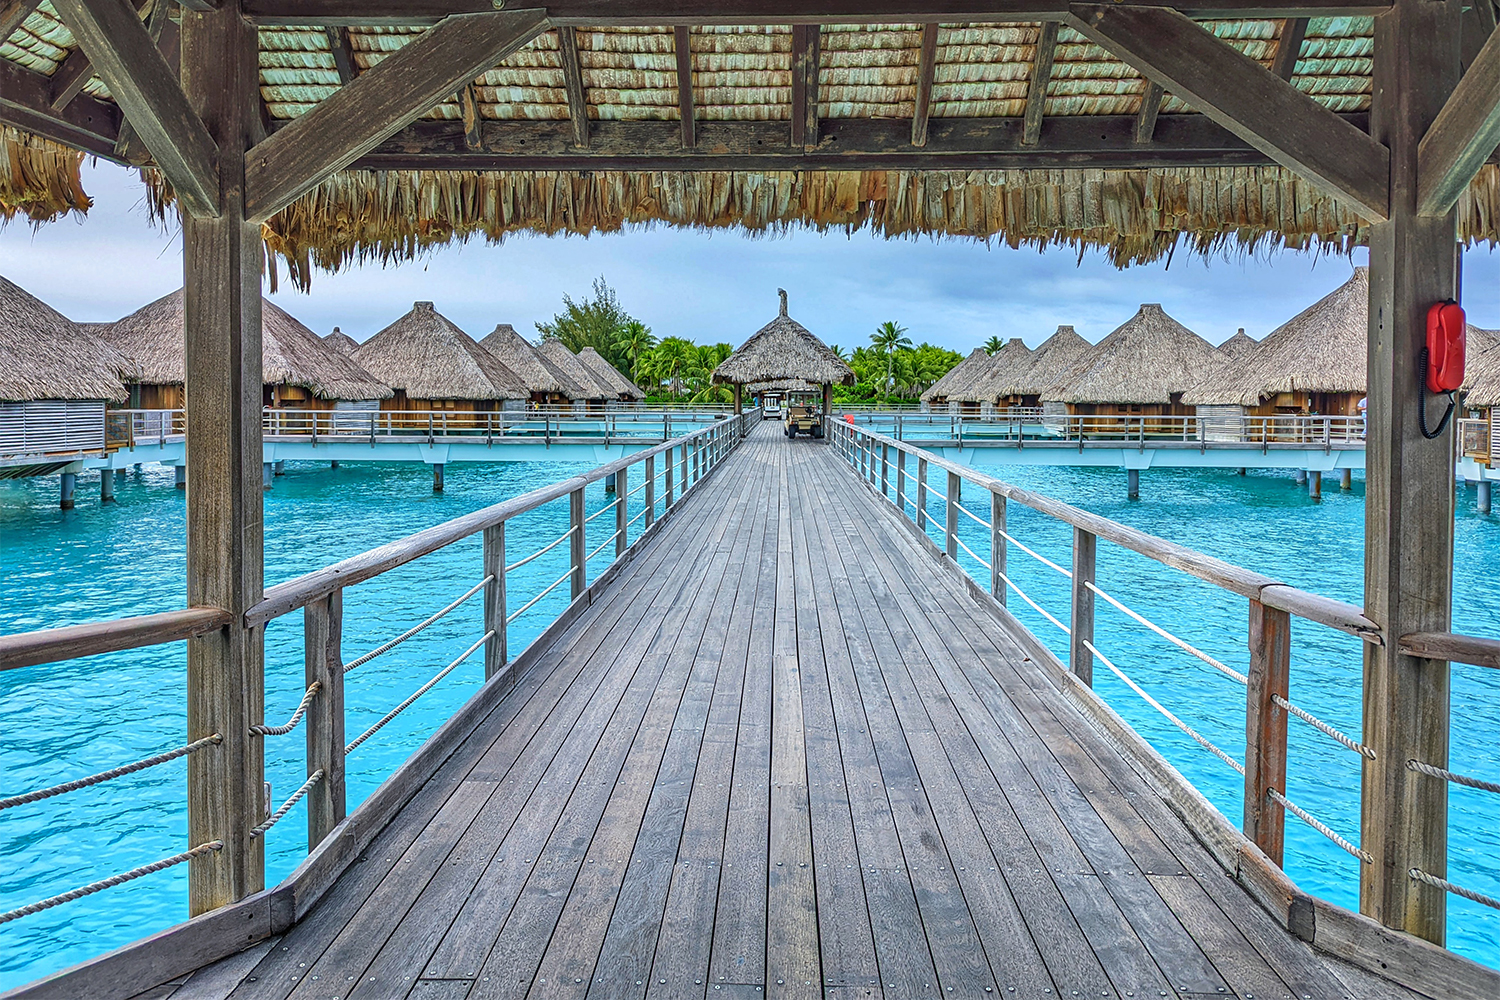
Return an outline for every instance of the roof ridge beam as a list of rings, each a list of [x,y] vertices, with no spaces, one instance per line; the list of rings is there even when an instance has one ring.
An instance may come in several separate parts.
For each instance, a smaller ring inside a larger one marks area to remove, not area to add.
[[[54,0],[54,6],[91,60],[96,73],[103,80],[187,211],[199,217],[216,218],[219,214],[218,147],[181,88],[174,73],[129,0]]]
[[[693,149],[696,145],[696,125],[694,99],[692,83],[691,27],[677,25],[674,29],[674,48],[679,102],[681,142],[684,149]]]
[[[931,97],[935,76],[937,37],[937,24],[923,24],[912,126],[911,145],[918,147],[926,146],[928,137]]]
[[[1023,117],[1023,132],[1021,141],[1023,145],[1036,145],[1040,139],[1046,95],[1052,72],[1059,31],[1059,22],[1052,21],[1042,23],[1036,49]]]
[[[1500,144],[1500,31],[1494,31],[1490,36],[1420,141],[1418,148],[1418,213],[1425,216],[1447,215],[1482,166]]]
[[[253,221],[264,221],[335,172],[343,168],[536,37],[549,26],[544,9],[450,16],[253,148],[246,156],[246,215]],[[99,2],[103,0],[58,0],[64,3]]]
[[[1389,215],[1390,151],[1372,138],[1175,10],[1074,4],[1068,24],[1257,149],[1373,221],[1384,221]]]

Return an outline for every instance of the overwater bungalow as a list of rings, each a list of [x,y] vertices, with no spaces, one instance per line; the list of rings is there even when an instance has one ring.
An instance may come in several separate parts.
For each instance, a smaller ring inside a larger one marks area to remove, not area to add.
[[[1049,418],[1067,417],[1067,405],[1059,401],[1042,399],[1043,395],[1053,386],[1065,384],[1080,374],[1091,362],[1097,347],[1080,336],[1072,325],[1059,325],[1056,331],[1033,352],[1031,363],[1015,382],[1014,388],[1024,399],[1037,401],[1029,405],[1039,405]]]
[[[645,394],[643,390],[611,364],[592,347],[586,347],[577,354],[579,360],[602,384],[612,387],[617,393],[618,402],[633,404],[645,400]]]
[[[618,392],[613,386],[604,382],[594,373],[571,351],[559,341],[547,339],[541,342],[536,348],[543,358],[564,374],[577,388],[577,395],[572,397],[575,410],[593,410],[602,409],[618,398]]]
[[[1467,343],[1470,351],[1462,397],[1463,408],[1476,423],[1466,426],[1460,442],[1463,454],[1489,469],[1500,469],[1500,342],[1500,336],[1491,341],[1496,332],[1470,327],[1467,333]],[[1484,346],[1480,353],[1473,353],[1476,340]]]
[[[823,387],[823,413],[831,409],[833,384],[853,385],[857,381],[854,371],[820,339],[789,316],[787,293],[779,288],[780,314],[744,342],[713,371],[711,380],[716,384],[730,384],[734,390],[736,412],[742,411],[744,386],[786,379],[800,379]]]
[[[1160,304],[1143,304],[1135,315],[1098,343],[1087,364],[1065,381],[1041,392],[1041,399],[1063,403],[1069,415],[1097,418],[1085,422],[1087,432],[1097,433],[1137,426],[1127,418],[1191,416],[1194,407],[1184,402],[1184,393],[1226,362],[1222,355],[1207,341],[1166,314]],[[1145,432],[1171,428],[1171,420],[1146,421]]]
[[[478,343],[519,377],[529,390],[531,402],[535,405],[568,405],[575,400],[584,401],[588,396],[588,392],[517,332],[511,324],[497,324],[494,330]]]
[[[359,346],[358,342],[348,335],[343,333],[339,327],[335,326],[331,332],[321,338],[324,345],[330,349],[350,357]]]
[[[1236,360],[1246,358],[1255,350],[1259,342],[1249,336],[1243,328],[1238,328],[1236,334],[1218,346],[1219,352],[1229,359]]]
[[[327,348],[315,333],[270,300],[262,298],[262,404],[267,407],[306,410],[332,410],[346,403],[362,409],[393,396],[389,386],[346,356]],[[131,361],[134,371],[127,381],[132,409],[176,409],[184,407],[185,343],[184,291],[179,289],[100,329],[101,334]]]
[[[958,405],[956,398],[950,404],[950,396],[966,388],[988,365],[991,356],[984,348],[978,347],[924,391],[919,398],[924,409],[951,407],[956,413]]]
[[[961,411],[986,413],[998,409],[1037,405],[1037,399],[1021,391],[1028,371],[1034,362],[1036,354],[1019,338],[1011,338],[991,357],[989,362],[968,385],[953,396],[960,404]]]
[[[431,301],[417,301],[412,309],[359,346],[353,357],[357,363],[391,385],[394,394],[381,403],[381,409],[403,413],[400,423],[425,426],[430,412],[447,414],[448,427],[475,423],[474,413],[524,407],[530,392],[521,378],[435,309]]]

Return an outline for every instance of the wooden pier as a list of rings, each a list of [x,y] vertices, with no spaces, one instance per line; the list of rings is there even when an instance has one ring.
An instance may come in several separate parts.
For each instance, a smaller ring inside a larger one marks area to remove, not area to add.
[[[409,776],[408,800],[302,919],[250,949],[139,995],[205,998],[756,997],[1241,997],[1392,998],[1418,995],[1317,951],[1288,931],[1229,875],[1120,749],[1068,699],[994,608],[983,605],[822,442],[790,441],[758,425],[569,626],[538,652],[531,667],[435,770]]]

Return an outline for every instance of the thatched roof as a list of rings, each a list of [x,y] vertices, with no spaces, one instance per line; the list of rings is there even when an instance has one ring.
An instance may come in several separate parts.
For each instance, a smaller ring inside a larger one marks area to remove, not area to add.
[[[1239,328],[1233,336],[1218,346],[1219,352],[1230,359],[1242,359],[1255,351],[1259,342],[1247,335],[1245,328]]]
[[[359,343],[348,335],[343,333],[336,325],[330,333],[322,337],[323,344],[331,350],[351,357],[353,353],[359,347]]]
[[[1184,402],[1194,404],[1254,406],[1280,393],[1303,392],[1340,393],[1364,393],[1367,383],[1369,277],[1367,267],[1358,267],[1347,281],[1270,333],[1248,358],[1241,358],[1208,373],[1184,396]]]
[[[1470,356],[1482,355],[1496,347],[1500,347],[1500,330],[1489,330],[1468,324],[1466,328],[1466,350]]]
[[[605,383],[586,366],[561,341],[544,339],[536,348],[543,357],[565,375],[578,389],[578,395],[569,398],[591,400],[606,400],[618,398],[618,392],[613,386]]]
[[[1135,315],[1097,344],[1090,364],[1068,382],[1041,393],[1044,398],[1070,403],[1117,403],[1142,404],[1170,403],[1172,394],[1186,391],[1226,362],[1209,342],[1165,314],[1160,304],[1143,304]]]
[[[1478,409],[1500,407],[1500,345],[1490,347],[1476,357],[1472,357],[1466,367],[1465,405]]]
[[[941,377],[919,397],[922,402],[931,402],[948,399],[956,392],[968,386],[973,380],[988,364],[990,356],[984,348],[978,347]]]
[[[548,395],[559,394],[571,400],[588,398],[587,392],[544,356],[509,324],[497,324],[494,330],[479,342],[481,347],[498,359],[520,378],[530,392]]]
[[[329,349],[315,333],[269,300],[262,298],[262,376],[264,384],[304,387],[320,399],[347,400],[385,399],[393,395],[389,387],[347,356]],[[151,385],[181,385],[185,382],[184,293],[180,288],[102,329],[103,336],[136,365],[136,381]]]
[[[610,363],[592,347],[585,347],[576,357],[594,374],[599,381],[614,388],[622,400],[637,401],[645,399],[645,393],[634,383]]]
[[[82,187],[80,167],[84,156],[79,152],[6,125],[0,125],[0,223],[8,222],[19,215],[34,223],[50,221],[71,212],[86,213],[93,203]]]
[[[1060,325],[1054,333],[1033,352],[1030,365],[1020,373],[1011,390],[1018,395],[1041,395],[1054,386],[1063,384],[1076,377],[1090,364],[1098,347],[1081,337],[1071,325]]]
[[[1034,353],[1019,337],[1008,340],[991,358],[990,362],[967,387],[949,397],[961,401],[996,402],[999,397],[1012,395],[1018,391],[1015,387],[1023,382],[1025,373],[1033,363]]]
[[[800,392],[819,393],[822,389],[821,385],[801,379],[779,379],[762,382],[745,384],[744,389],[751,394],[771,392],[785,393]]]
[[[127,359],[111,346],[0,275],[0,402],[26,402],[40,400],[92,400],[123,401],[129,397],[119,376],[129,365]]]
[[[779,315],[747,340],[713,371],[713,383],[747,384],[787,378],[800,378],[820,384],[829,383],[852,385],[857,381],[853,370],[823,342],[804,327],[789,317],[786,291],[778,289],[780,300]]]
[[[408,399],[469,400],[475,401],[525,399],[529,394],[523,382],[507,367],[479,346],[470,336],[438,312],[431,301],[417,301],[411,310],[359,346],[353,359],[398,390],[404,391]]]

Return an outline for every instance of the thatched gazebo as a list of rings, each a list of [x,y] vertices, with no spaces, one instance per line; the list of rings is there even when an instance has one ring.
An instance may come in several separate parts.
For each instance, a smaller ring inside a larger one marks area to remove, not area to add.
[[[494,330],[478,343],[519,377],[529,390],[531,403],[539,405],[566,405],[572,401],[586,399],[588,392],[571,378],[516,331],[511,324],[497,324]]]
[[[271,301],[262,298],[262,406],[322,410],[334,409],[339,402],[368,402],[391,399],[391,388],[344,354],[329,348],[315,333]],[[183,289],[179,289],[100,329],[102,335],[130,360],[135,369],[128,383],[133,407],[147,409],[176,409],[185,406],[185,321]]]
[[[981,412],[1016,406],[1035,405],[1034,401],[1028,403],[1026,394],[1018,391],[1035,359],[1035,354],[1020,337],[1009,339],[991,358],[990,362],[967,387],[952,397],[959,401],[962,409],[968,410],[971,406]]]
[[[344,332],[336,325],[330,333],[322,337],[323,344],[331,350],[351,357],[360,344]]]
[[[645,398],[645,393],[641,389],[590,346],[584,348],[576,355],[579,360],[599,382],[614,389],[620,402],[637,403]]]
[[[407,313],[363,343],[354,354],[355,361],[392,385],[394,395],[382,403],[382,409],[397,411],[433,411],[469,414],[507,408],[505,404],[523,405],[530,392],[518,376],[435,309],[431,301],[417,301]],[[449,418],[450,426],[465,426],[475,418]],[[413,415],[407,423],[425,423],[425,419]]]
[[[1185,403],[1201,407],[1239,407],[1247,416],[1312,415],[1358,416],[1358,402],[1366,394],[1367,342],[1369,287],[1368,268],[1358,267],[1347,281],[1270,333],[1248,357],[1237,358],[1210,371],[1182,397]]]
[[[957,394],[966,389],[989,365],[990,355],[984,348],[978,347],[924,391],[919,398],[924,408],[934,405],[946,405],[956,412],[958,407]]]
[[[826,417],[831,411],[833,384],[852,385],[857,381],[853,370],[822,341],[788,315],[787,291],[778,289],[780,308],[778,316],[750,337],[714,370],[711,381],[716,384],[729,384],[734,387],[736,413],[742,412],[743,404],[742,390],[746,385],[788,379],[799,379],[821,385],[823,390],[823,411]]]
[[[575,409],[598,409],[607,406],[608,402],[618,398],[618,392],[613,386],[604,382],[596,375],[563,343],[554,339],[545,339],[535,348],[542,357],[571,381],[577,388],[577,394],[573,398]]]
[[[1239,360],[1248,357],[1258,346],[1259,342],[1249,336],[1243,328],[1238,328],[1237,333],[1217,347],[1221,354],[1232,360]]]

